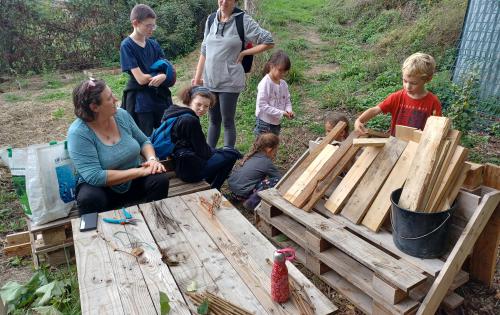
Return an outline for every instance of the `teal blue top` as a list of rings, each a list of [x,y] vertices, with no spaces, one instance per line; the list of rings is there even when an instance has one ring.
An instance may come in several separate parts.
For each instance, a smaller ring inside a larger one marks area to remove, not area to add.
[[[68,151],[78,173],[78,184],[84,182],[96,186],[106,186],[107,178],[107,170],[125,170],[137,167],[141,164],[141,151],[143,146],[147,144],[151,144],[148,139],[138,127],[129,114],[124,109],[118,109],[114,117],[116,121],[120,135],[120,139],[115,145],[108,145],[103,143],[85,121],[78,118],[72,123],[68,130]],[[109,187],[116,192],[120,193],[124,193],[128,191],[132,182],[130,181]]]

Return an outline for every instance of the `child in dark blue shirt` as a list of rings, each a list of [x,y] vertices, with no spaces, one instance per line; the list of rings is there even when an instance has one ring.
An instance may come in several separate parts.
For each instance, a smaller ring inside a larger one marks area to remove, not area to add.
[[[157,70],[153,70],[151,66],[160,60],[166,59],[164,53],[157,41],[149,38],[156,28],[156,15],[150,7],[142,4],[138,4],[132,9],[130,18],[134,31],[126,38],[122,42],[120,48],[120,60],[122,71],[126,72],[130,75],[130,79],[124,92],[122,105],[132,116],[141,130],[148,136],[152,133],[153,129],[159,127],[164,110],[172,104],[171,95],[169,88],[166,71]]]

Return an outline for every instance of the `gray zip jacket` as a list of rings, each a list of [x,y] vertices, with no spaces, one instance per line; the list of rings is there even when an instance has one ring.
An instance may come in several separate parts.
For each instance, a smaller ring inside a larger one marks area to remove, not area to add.
[[[211,28],[208,24],[208,18],[205,27],[204,39],[201,46],[201,53],[206,59],[203,76],[204,85],[214,92],[241,93],[245,87],[245,73],[242,65],[236,62],[242,46],[238,33],[234,17],[240,14],[244,14],[243,22],[245,38],[245,42],[251,42],[255,45],[262,44],[273,44],[274,42],[270,32],[261,28],[257,22],[250,16],[242,12],[234,13],[226,23],[219,22],[220,9],[218,11]]]

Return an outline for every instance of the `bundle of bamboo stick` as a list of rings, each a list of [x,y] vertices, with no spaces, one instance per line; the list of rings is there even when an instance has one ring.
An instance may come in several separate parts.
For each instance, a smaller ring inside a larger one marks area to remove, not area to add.
[[[209,314],[218,315],[251,315],[252,313],[214,294],[210,292],[206,291],[205,293],[201,293],[185,292],[194,302],[196,306],[201,305],[204,301],[208,301]]]

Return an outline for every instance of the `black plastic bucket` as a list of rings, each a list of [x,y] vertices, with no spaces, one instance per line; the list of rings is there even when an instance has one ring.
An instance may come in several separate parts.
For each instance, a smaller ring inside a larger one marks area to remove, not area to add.
[[[423,258],[434,258],[442,256],[447,249],[448,233],[452,214],[455,208],[455,204],[448,210],[440,212],[432,213],[411,211],[406,209],[401,208],[398,204],[402,190],[402,188],[392,191],[391,198],[392,207],[391,216],[391,222],[393,230],[393,240],[396,246],[402,251],[412,256]]]

